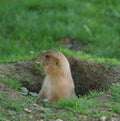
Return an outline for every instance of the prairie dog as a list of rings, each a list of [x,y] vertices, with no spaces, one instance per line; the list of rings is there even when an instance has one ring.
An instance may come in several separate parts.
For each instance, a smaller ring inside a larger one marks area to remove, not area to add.
[[[37,101],[41,100],[42,99],[47,99],[48,103],[50,103],[58,101],[60,99],[71,97],[76,97],[75,91],[74,88],[74,83],[72,77],[69,63],[67,59],[62,53],[52,50],[46,50],[48,51],[44,51],[39,54],[39,57],[41,65],[42,66],[44,71],[46,75],[45,79],[44,80],[43,84],[38,96]]]

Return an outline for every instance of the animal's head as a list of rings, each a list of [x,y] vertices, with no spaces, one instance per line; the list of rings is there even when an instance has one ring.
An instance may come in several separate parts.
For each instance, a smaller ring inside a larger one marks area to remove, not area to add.
[[[66,57],[61,53],[54,50],[46,50],[48,51],[44,51],[39,54],[39,58],[41,63],[41,65],[43,68],[46,74],[51,75],[56,75],[56,77],[59,72],[59,74],[63,74],[63,72],[65,72],[69,70],[70,70],[69,67],[69,63]]]

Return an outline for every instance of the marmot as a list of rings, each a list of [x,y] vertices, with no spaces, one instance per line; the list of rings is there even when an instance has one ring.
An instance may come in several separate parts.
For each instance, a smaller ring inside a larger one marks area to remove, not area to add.
[[[39,54],[39,57],[41,65],[42,66],[44,71],[46,75],[42,86],[37,99],[37,102],[42,99],[47,99],[47,102],[50,103],[58,101],[60,99],[66,98],[69,97],[76,97],[75,91],[74,88],[74,83],[72,77],[69,63],[66,57],[61,53],[54,50],[46,50],[48,51],[44,51]]]

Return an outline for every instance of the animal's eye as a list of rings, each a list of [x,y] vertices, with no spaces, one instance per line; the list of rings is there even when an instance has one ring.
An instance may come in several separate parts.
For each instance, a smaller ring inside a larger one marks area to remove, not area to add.
[[[50,58],[50,56],[48,55],[44,56],[47,58]]]

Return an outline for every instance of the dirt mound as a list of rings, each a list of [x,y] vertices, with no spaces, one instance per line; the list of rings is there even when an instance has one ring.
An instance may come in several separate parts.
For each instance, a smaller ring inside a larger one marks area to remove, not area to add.
[[[82,60],[70,57],[68,57],[68,59],[70,63],[72,74],[74,80],[75,86],[75,88],[77,95],[83,95],[87,93],[92,90],[95,90],[104,89],[108,88],[111,83],[114,82],[119,81],[120,79],[120,66],[114,67],[110,67],[104,64],[93,62],[95,61],[86,60]],[[0,76],[2,72],[2,77],[6,77],[9,74],[16,78],[17,80],[21,82],[22,85],[26,87],[31,91],[39,92],[43,80],[45,75],[44,76],[43,71],[39,66],[35,64],[36,60],[30,60],[32,61],[18,62],[14,63],[2,64],[0,66]]]
[[[44,75],[42,71],[38,69],[42,67],[37,67],[39,66],[35,64],[35,61],[27,61],[25,62],[19,62],[12,64],[14,65],[14,69],[12,71],[12,75],[20,81],[23,86],[28,88],[28,89],[32,91],[37,92],[40,90],[42,84],[43,78],[44,80]]]
[[[71,67],[72,74],[74,81],[74,82],[76,86],[76,92],[78,95],[81,94],[83,95],[92,90],[99,89],[106,89],[113,81],[113,76],[112,76],[113,74],[110,68],[105,65],[106,64],[97,63],[92,61],[80,60],[72,58],[69,58],[70,63]]]

